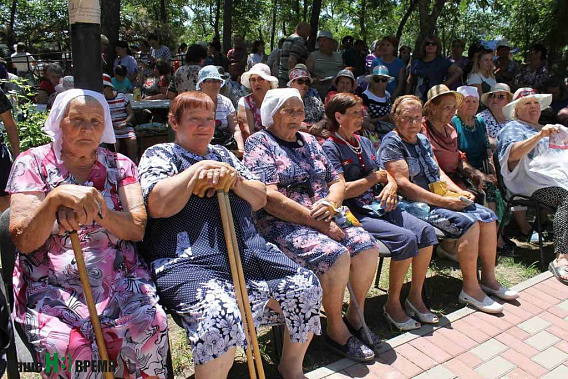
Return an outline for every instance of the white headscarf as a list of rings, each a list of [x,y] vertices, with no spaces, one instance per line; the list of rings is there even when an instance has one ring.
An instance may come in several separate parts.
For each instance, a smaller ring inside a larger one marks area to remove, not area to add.
[[[70,102],[77,97],[88,96],[93,98],[100,103],[103,108],[104,116],[104,129],[100,143],[105,143],[114,144],[116,141],[109,106],[103,94],[94,91],[79,89],[71,89],[59,94],[55,100],[50,113],[46,121],[42,130],[52,138],[53,142],[53,147],[57,160],[61,162],[62,139],[62,133],[60,128],[60,124],[65,115],[67,109]]]
[[[274,124],[273,117],[286,101],[291,98],[296,97],[302,101],[301,95],[297,89],[293,88],[283,88],[279,89],[272,89],[267,92],[263,100],[261,107],[261,116],[262,124],[266,129]]]

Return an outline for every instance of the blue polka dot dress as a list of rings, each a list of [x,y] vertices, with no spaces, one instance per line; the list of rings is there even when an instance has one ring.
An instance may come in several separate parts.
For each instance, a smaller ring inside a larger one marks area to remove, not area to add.
[[[245,345],[240,313],[236,303],[217,198],[200,198],[192,195],[184,208],[177,214],[168,218],[149,219],[145,239],[146,250],[144,254],[153,271],[161,301],[166,307],[180,316],[193,350],[193,357],[196,364],[202,364],[219,357],[232,347]],[[306,342],[310,332],[320,335],[319,311],[322,293],[317,277],[311,272],[298,266],[273,245],[267,242],[258,233],[252,221],[252,210],[250,204],[230,191],[229,196],[235,224],[235,229],[252,310],[256,325],[273,325],[285,322],[293,342]],[[236,168],[246,180],[255,180],[255,176],[239,162],[236,157],[223,147],[209,145],[209,153],[205,156],[199,156],[184,149],[175,143],[156,145],[145,151],[138,170],[146,204],[153,188],[161,180],[179,174],[201,160],[212,160],[225,162]],[[265,306],[270,298],[275,298],[284,313],[280,316]]]

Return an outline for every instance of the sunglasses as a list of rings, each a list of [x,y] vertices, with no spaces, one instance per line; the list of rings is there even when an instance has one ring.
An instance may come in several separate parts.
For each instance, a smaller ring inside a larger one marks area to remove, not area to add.
[[[489,93],[489,98],[494,98],[500,100],[502,100],[506,98],[507,96],[504,94],[499,94],[491,93],[490,95]]]
[[[524,90],[519,93],[514,100],[518,100],[517,99],[533,95],[537,93],[536,90],[532,89],[530,90]]]
[[[431,41],[427,41],[425,44],[425,46],[437,46],[438,44],[437,42]]]
[[[383,83],[387,83],[389,79],[388,78],[374,77],[372,78],[373,82],[377,83],[381,82]]]
[[[308,79],[296,79],[296,82],[300,85],[304,85],[304,84],[308,85],[310,84],[310,80]]]

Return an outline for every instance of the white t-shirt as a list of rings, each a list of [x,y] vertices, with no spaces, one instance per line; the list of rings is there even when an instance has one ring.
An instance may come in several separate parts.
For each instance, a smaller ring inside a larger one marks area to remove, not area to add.
[[[11,56],[11,60],[17,71],[21,72],[25,72],[29,70],[28,65],[36,61],[28,52],[24,52],[26,53],[13,53]]]
[[[221,129],[226,129],[228,125],[228,116],[235,113],[235,109],[230,99],[222,95],[218,95],[217,97],[216,112],[215,116],[216,122],[216,127],[219,121]]]
[[[482,84],[484,82],[491,87],[492,87],[497,83],[495,78],[490,76],[488,77],[483,76],[481,73],[477,72],[473,73],[468,74],[467,84],[470,85]]]

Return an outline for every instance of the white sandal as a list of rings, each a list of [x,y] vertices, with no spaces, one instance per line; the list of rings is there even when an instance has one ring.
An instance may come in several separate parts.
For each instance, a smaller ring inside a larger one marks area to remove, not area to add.
[[[390,316],[386,310],[386,304],[383,308],[385,318],[386,318],[389,323],[398,329],[403,332],[418,329],[422,326],[420,323],[411,318],[403,322],[397,322]]]
[[[416,318],[422,323],[431,324],[435,324],[439,322],[439,318],[435,314],[430,312],[424,313],[420,313],[412,303],[407,299],[405,301],[405,310],[407,314],[411,317]]]

